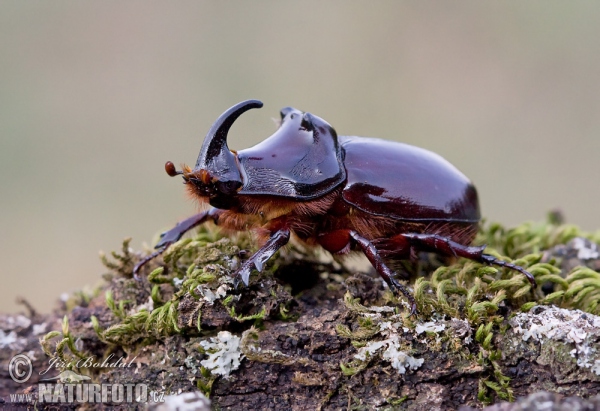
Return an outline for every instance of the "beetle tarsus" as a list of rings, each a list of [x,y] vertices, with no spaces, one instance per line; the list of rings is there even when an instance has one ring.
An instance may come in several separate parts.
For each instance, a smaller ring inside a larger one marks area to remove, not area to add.
[[[480,262],[485,263],[489,265],[494,265],[511,269],[519,272],[524,275],[531,284],[532,288],[536,288],[537,284],[535,279],[533,275],[528,271],[521,267],[512,263],[503,261],[491,255],[487,254],[482,254]]]
[[[140,281],[142,280],[139,276],[139,272],[142,267],[150,261],[157,257],[165,251],[168,246],[169,245],[165,245],[165,246],[161,248],[156,250],[152,253],[149,255],[145,257],[136,264],[133,269],[133,276],[135,280]]]
[[[244,284],[245,286],[249,286],[249,281],[250,275],[253,269],[254,264],[250,264],[244,264],[240,270],[236,273],[235,278],[236,280],[240,279]],[[238,284],[236,284],[235,283],[236,289]]]
[[[236,277],[240,277],[247,287],[249,284],[249,279],[251,272],[255,267],[257,271],[261,272],[265,264],[278,250],[289,242],[290,236],[290,230],[287,228],[283,228],[274,232],[264,246],[262,247],[244,263],[237,273]]]
[[[236,290],[238,289],[240,282],[242,282],[239,276],[234,276],[232,280],[233,289]]]
[[[212,209],[194,215],[184,220],[177,223],[175,227],[161,234],[160,240],[155,247],[157,249],[165,247],[179,240],[186,232],[203,223],[210,217],[215,217],[215,213]]]
[[[391,280],[391,287],[395,293],[401,292],[409,301],[411,309],[410,312],[410,316],[416,315],[417,311],[417,305],[413,295],[400,283],[396,279],[392,277]]]

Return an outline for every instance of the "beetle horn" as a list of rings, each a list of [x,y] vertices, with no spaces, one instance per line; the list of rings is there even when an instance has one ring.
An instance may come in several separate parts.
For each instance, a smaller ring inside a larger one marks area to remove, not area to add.
[[[303,117],[301,121],[301,127],[307,131],[314,131],[314,125],[313,116],[309,113],[307,112],[303,114]]]
[[[295,110],[291,107],[285,107],[280,110],[280,115],[282,121],[289,113],[294,111]]]
[[[230,128],[235,121],[240,115],[249,110],[255,108],[262,108],[263,102],[256,100],[246,100],[235,105],[230,108],[221,115],[212,126],[205,138],[196,164],[196,168],[206,168],[211,162],[216,160],[220,163],[230,163],[228,157],[234,158],[227,145],[227,135]]]

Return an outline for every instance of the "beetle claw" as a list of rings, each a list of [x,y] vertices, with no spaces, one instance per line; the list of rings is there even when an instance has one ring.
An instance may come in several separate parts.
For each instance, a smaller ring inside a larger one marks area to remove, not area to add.
[[[232,283],[234,290],[237,290],[240,283],[240,279],[236,276],[234,277],[233,278]]]
[[[417,307],[416,302],[413,301],[411,306],[411,310],[410,315],[412,317],[416,317],[417,311]]]
[[[249,281],[250,273],[251,272],[247,271],[243,273],[241,279],[244,284],[246,287],[249,286]]]
[[[240,280],[244,283],[246,287],[249,285],[249,278],[252,270],[251,266],[253,265],[251,264],[245,263],[240,270],[236,273],[235,280],[239,281]]]
[[[392,291],[398,295],[403,295],[408,301],[410,305],[410,316],[416,316],[417,312],[417,306],[416,301],[413,295],[401,284],[394,278],[391,278],[390,289],[391,287]]]
[[[253,263],[255,267],[258,272],[262,272],[263,266],[263,261],[259,260],[261,259],[256,259]]]

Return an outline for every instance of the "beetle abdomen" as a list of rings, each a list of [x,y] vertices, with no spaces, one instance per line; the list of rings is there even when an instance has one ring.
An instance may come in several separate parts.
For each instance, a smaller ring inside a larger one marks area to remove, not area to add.
[[[475,223],[479,221],[480,216],[477,192],[470,180],[444,158],[430,151],[406,144],[371,138],[339,136],[339,140],[344,153],[344,160],[347,176],[347,182],[342,194],[344,200],[361,210],[371,214],[389,217],[396,220],[415,221],[437,221]]]

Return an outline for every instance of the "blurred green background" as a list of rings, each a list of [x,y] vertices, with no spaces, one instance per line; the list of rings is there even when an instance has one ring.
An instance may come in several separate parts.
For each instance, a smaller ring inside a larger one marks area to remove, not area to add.
[[[47,2],[0,1],[0,273],[1,283],[0,312],[16,311],[15,296],[25,296],[40,310],[49,311],[59,295],[97,282],[103,272],[97,251],[119,249],[122,238],[132,236],[135,249],[151,242],[156,233],[195,212],[195,204],[186,198],[181,181],[169,178],[162,167],[165,161],[194,163],[206,131],[221,112],[238,101],[250,98],[263,99],[265,107],[242,116],[230,133],[230,148],[246,148],[271,134],[280,108],[290,105],[327,119],[342,134],[373,136],[407,142],[436,151],[456,165],[477,184],[485,218],[511,225],[527,220],[542,220],[550,208],[561,208],[569,221],[589,230],[600,228],[598,177],[600,173],[600,2],[533,1],[527,2],[435,1],[403,2],[313,1],[294,2],[272,1],[238,2],[58,1]]]

